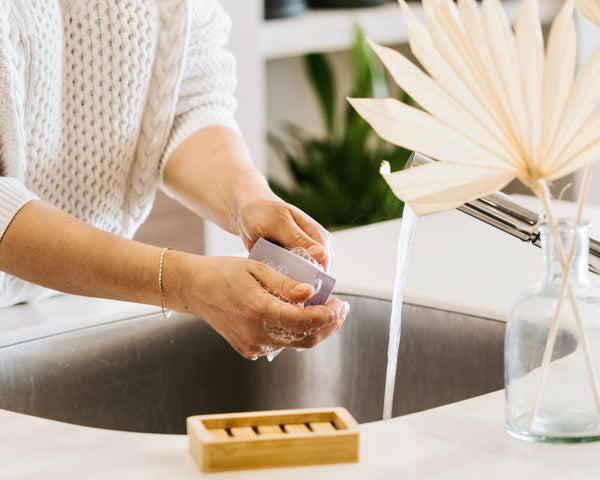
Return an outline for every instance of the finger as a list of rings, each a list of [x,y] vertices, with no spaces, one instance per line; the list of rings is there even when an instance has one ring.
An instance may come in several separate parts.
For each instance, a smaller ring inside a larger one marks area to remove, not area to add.
[[[335,315],[333,311],[323,306],[305,308],[300,305],[292,304],[276,299],[268,305],[266,313],[265,323],[271,325],[283,328],[297,334],[306,334],[328,326],[335,321]]]
[[[225,340],[228,342],[239,355],[249,360],[255,360],[260,357],[263,351],[260,345],[251,345],[245,342],[240,338],[231,338],[231,336],[224,336]]]
[[[304,251],[326,269],[329,264],[331,245],[331,235],[321,225],[299,209],[289,204],[285,204],[285,210],[279,213],[285,213],[280,218],[279,223],[264,233],[267,238],[291,250],[300,249]]]
[[[332,239],[331,233],[306,213],[299,209],[292,206],[291,211],[294,220],[302,230],[318,243],[326,247],[330,246]]]
[[[338,330],[344,322],[349,312],[349,305],[345,302],[341,302],[338,300],[333,300],[334,304],[327,304],[336,310],[336,321],[329,326],[323,328],[311,333],[303,338],[293,342],[288,345],[291,348],[304,349],[313,347],[330,336]]]
[[[254,262],[252,274],[270,294],[291,303],[300,304],[304,303],[314,294],[314,287],[309,284],[298,282],[286,276],[267,265],[260,262]]]
[[[333,298],[325,306],[316,306],[302,307],[298,305],[287,304],[282,302],[271,304],[268,313],[268,317],[267,324],[275,325],[291,331],[298,334],[307,334],[312,333],[324,328],[337,324],[342,317],[345,318],[345,303]]]
[[[330,260],[330,252],[329,241],[327,244],[321,243],[313,238],[294,221],[290,221],[291,225],[286,229],[281,231],[278,237],[273,239],[278,243],[296,253],[301,255],[305,254],[312,259],[313,259],[322,266],[325,271],[329,268]]]
[[[272,341],[272,345],[279,346],[287,346],[295,342],[303,339],[310,334],[310,332],[296,333],[286,329],[278,326],[268,325],[264,325],[264,329],[267,334]]]
[[[304,248],[327,270],[333,261],[333,251],[332,247],[333,237],[326,229],[308,215],[300,210],[294,207],[291,212],[295,222],[302,231],[304,235],[303,239],[307,245],[300,245]]]

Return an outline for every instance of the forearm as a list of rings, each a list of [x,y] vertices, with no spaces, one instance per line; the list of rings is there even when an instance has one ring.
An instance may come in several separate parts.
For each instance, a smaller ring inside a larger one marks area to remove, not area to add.
[[[235,214],[243,209],[245,202],[261,198],[275,199],[264,177],[253,165],[246,147],[241,137],[235,132],[224,127],[214,126],[198,131],[179,146],[167,161],[164,171],[163,180],[167,192],[181,203],[200,215],[214,222],[234,234],[240,234],[238,221]]]
[[[314,291],[311,286],[298,283],[261,263],[234,257],[206,257],[169,250],[164,271],[166,287],[163,291],[165,307],[194,314],[205,320],[245,357],[256,358],[266,352],[265,348],[310,348],[339,328],[348,312],[348,306],[333,298],[325,306],[301,307]],[[29,202],[18,212],[0,240],[0,270],[43,286],[69,293],[159,305],[162,301],[157,281],[161,248],[143,244],[99,230],[41,201],[34,200]],[[292,341],[272,337],[264,325],[271,325],[297,334]],[[268,292],[278,292],[276,297]]]
[[[197,132],[181,144],[169,158],[164,170],[163,183],[170,194],[193,211],[218,224],[230,232],[240,236],[249,251],[260,237],[264,237],[288,248],[303,248],[327,270],[331,257],[331,236],[322,226],[295,207],[284,202],[273,193],[263,175],[253,166],[243,140],[237,133],[224,127],[208,127]]]
[[[160,291],[158,287],[158,269],[161,249],[123,238],[95,228],[41,201],[30,201],[16,215],[0,241],[0,270],[36,284],[68,293],[130,301],[158,305],[160,301]]]

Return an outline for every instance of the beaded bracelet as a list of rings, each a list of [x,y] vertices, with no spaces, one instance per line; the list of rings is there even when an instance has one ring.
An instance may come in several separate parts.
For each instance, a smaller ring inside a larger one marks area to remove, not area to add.
[[[162,278],[163,272],[164,256],[167,251],[172,249],[166,246],[161,252],[160,257],[159,270],[158,279],[158,283],[160,291],[160,304],[163,316],[168,319],[172,314],[174,310],[168,309],[165,310],[163,303],[163,291]]]

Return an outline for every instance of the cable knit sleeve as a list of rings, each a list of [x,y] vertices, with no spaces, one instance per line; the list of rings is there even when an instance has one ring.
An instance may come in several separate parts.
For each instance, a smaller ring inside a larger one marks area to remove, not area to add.
[[[0,22],[0,165],[0,227],[0,240],[13,218],[26,202],[39,198],[25,186],[22,180],[24,176],[23,128],[22,108],[21,104],[23,96],[23,79],[19,73],[19,55],[14,46],[15,41],[14,36],[15,30],[11,26],[8,16],[2,15]]]
[[[237,105],[234,95],[236,85],[235,74],[235,61],[233,55],[225,48],[231,26],[230,18],[216,0],[190,1],[191,29],[189,43],[185,62],[182,82],[173,125],[163,155],[162,167],[174,150],[186,139],[198,130],[211,125],[221,125],[240,131],[233,114]]]
[[[8,177],[0,177],[0,240],[13,218],[24,205],[31,200],[40,198],[25,187],[23,183],[16,178]]]

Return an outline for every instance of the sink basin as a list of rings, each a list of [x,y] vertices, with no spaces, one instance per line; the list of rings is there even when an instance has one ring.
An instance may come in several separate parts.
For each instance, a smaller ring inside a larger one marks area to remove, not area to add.
[[[336,295],[351,303],[350,315],[340,331],[313,349],[300,352],[284,350],[272,363],[263,358],[256,361],[245,360],[205,323],[190,315],[175,314],[169,320],[156,313],[64,333],[0,348],[0,408],[83,425],[120,430],[162,433],[184,433],[187,415],[308,407],[344,406],[360,423],[382,419],[391,302],[384,300],[359,296]],[[403,329],[399,358],[393,415],[398,416],[446,404],[503,388],[503,363],[504,323],[492,320],[406,304],[403,310]]]

